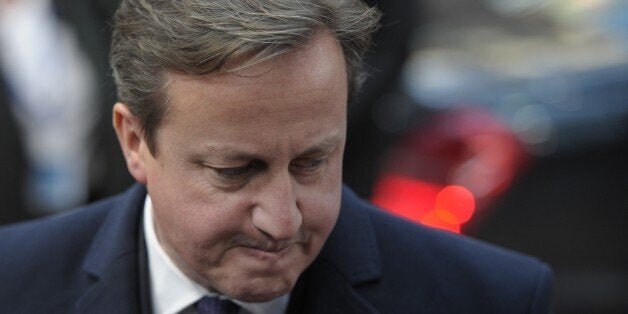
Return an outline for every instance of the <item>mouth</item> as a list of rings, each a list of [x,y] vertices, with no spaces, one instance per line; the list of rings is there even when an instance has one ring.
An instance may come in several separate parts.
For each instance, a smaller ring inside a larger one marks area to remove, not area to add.
[[[241,246],[247,249],[255,250],[267,253],[279,253],[285,250],[290,247],[291,243],[288,243],[284,244],[280,244],[258,245],[243,245]]]
[[[295,244],[293,243],[283,243],[279,244],[264,244],[252,245],[244,244],[239,247],[247,254],[262,260],[277,260],[281,259],[287,255],[290,250]]]

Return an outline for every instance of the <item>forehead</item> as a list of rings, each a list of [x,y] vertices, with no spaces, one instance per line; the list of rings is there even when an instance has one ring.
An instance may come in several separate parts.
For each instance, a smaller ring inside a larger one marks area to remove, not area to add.
[[[325,84],[329,84],[329,76],[337,74],[339,69],[343,71],[341,76],[335,76],[335,84],[346,85],[345,62],[341,47],[335,37],[323,31],[303,46],[259,62],[243,58],[235,58],[227,62],[220,71],[204,75],[188,75],[175,72],[168,72],[168,85],[172,95],[172,87],[181,83],[191,83],[195,81],[200,84],[214,85],[214,93],[223,91],[220,87],[227,87],[250,91],[256,86],[270,87],[274,85],[284,85],[289,82],[293,87],[312,88],[325,88]],[[283,89],[262,89],[263,96],[270,97],[281,97]]]
[[[280,55],[260,63],[231,71],[224,71],[198,76],[175,73],[169,73],[168,94],[168,110],[159,133],[163,132],[167,129],[178,132],[180,136],[209,135],[214,139],[222,137],[233,140],[236,134],[239,141],[254,141],[264,138],[282,136],[281,132],[294,132],[304,137],[318,133],[320,128],[312,123],[327,123],[328,127],[341,123],[337,126],[342,128],[342,120],[346,118],[345,113],[348,90],[344,60],[341,47],[333,35],[321,34],[300,49]]]
[[[347,89],[347,82],[344,58],[341,47],[335,37],[327,33],[321,33],[308,42],[305,46],[290,52],[285,53],[256,64],[238,67],[237,61],[225,65],[224,69],[231,69],[205,75],[189,75],[173,72],[168,73],[168,83],[166,89],[168,94],[169,104],[176,103],[184,103],[191,104],[203,97],[210,96],[215,101],[224,100],[231,103],[239,103],[248,102],[254,105],[267,101],[275,101],[286,100],[290,98],[297,99],[307,94],[322,90],[335,90],[339,88]],[[203,106],[209,105],[217,109],[236,110],[218,103],[204,103]],[[277,106],[256,106],[261,110],[282,109]]]

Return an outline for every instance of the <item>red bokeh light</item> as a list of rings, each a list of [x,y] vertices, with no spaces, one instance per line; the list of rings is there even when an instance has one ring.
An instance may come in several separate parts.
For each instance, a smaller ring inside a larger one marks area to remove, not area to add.
[[[425,214],[434,209],[436,196],[440,189],[438,186],[400,175],[388,174],[383,176],[376,183],[371,201],[378,206],[403,217],[414,221],[419,222]]]
[[[488,208],[511,184],[516,175],[523,169],[528,159],[523,146],[508,127],[490,112],[481,107],[471,108],[465,107],[440,112],[424,123],[404,135],[388,152],[382,168],[383,174],[374,186],[372,201],[384,209],[413,221],[453,231],[459,232],[461,224],[467,223],[476,213]]]
[[[469,190],[462,186],[447,186],[440,191],[436,197],[435,204],[435,210],[444,210],[454,215],[457,219],[457,223],[463,223],[468,221],[473,215],[475,208],[475,200],[473,195]]]
[[[412,221],[458,233],[460,233],[461,224],[468,221],[473,215],[475,208],[475,198],[469,190],[462,186],[448,186],[444,187],[396,174],[385,174],[375,185],[372,202],[390,212]]]
[[[425,215],[421,220],[422,224],[437,228],[452,231],[450,232],[460,233],[460,228],[461,226],[456,217],[451,213],[445,210],[432,210]]]

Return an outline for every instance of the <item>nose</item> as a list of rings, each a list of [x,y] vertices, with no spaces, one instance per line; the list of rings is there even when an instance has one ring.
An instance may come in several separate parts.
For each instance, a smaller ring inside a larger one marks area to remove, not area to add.
[[[252,221],[255,227],[263,233],[277,241],[289,240],[295,238],[298,234],[300,230],[302,222],[302,215],[300,209],[298,208],[295,187],[295,183],[289,173],[287,174],[277,174],[261,189],[258,202],[254,208],[252,214]]]

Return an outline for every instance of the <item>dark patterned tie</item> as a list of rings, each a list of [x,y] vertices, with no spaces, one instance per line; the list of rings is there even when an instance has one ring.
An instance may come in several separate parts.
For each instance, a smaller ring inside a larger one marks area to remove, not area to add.
[[[239,306],[229,300],[222,300],[217,297],[211,297],[205,296],[196,303],[198,314],[234,314],[238,313]]]

